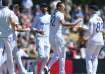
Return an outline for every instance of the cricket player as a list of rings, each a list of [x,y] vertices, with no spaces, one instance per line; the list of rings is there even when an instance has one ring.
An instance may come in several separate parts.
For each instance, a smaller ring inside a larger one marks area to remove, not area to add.
[[[54,14],[53,12],[51,16],[50,27],[50,42],[51,46],[54,50],[54,54],[52,55],[51,59],[48,64],[48,67],[45,67],[46,70],[50,70],[51,66],[55,63],[58,58],[60,62],[59,69],[59,74],[65,74],[65,44],[62,32],[62,27],[64,26],[66,27],[69,26],[67,27],[71,26],[71,23],[67,22],[69,23],[65,22],[64,15],[65,6],[63,2],[58,2],[56,6],[56,11],[55,9]]]
[[[44,68],[48,60],[48,58],[50,51],[49,35],[49,31],[50,27],[49,29],[50,25],[50,18],[51,16],[48,12],[48,8],[47,4],[43,3],[42,5],[41,3],[40,10],[41,8],[41,13],[42,13],[38,19],[37,22],[39,23],[34,24],[32,28],[36,33],[36,46],[38,50],[38,57],[35,61],[35,64],[37,64],[38,60],[41,60],[42,62],[40,73],[41,74],[46,74],[44,72]],[[34,74],[37,74],[35,72],[34,70]]]
[[[92,4],[92,6],[90,3],[89,8],[89,13],[90,19],[89,20],[88,27],[89,27],[85,34],[84,39],[87,40],[87,44],[86,47],[87,45],[86,52],[86,64],[87,74],[96,74],[98,62],[98,55],[101,49],[104,44],[103,35],[102,36],[103,26],[103,22],[99,14],[95,13],[98,11],[98,7],[97,6]]]
[[[14,32],[13,29],[14,31],[14,27],[15,25],[13,20],[13,16],[12,18],[13,14],[9,8],[8,9],[9,0],[4,0],[2,1],[1,1],[3,5],[3,7],[1,4],[0,9],[0,39],[2,39],[5,44],[5,50],[7,54],[7,61],[8,59],[7,63],[8,67],[7,65],[9,73],[10,74],[15,74],[14,65],[13,61],[12,48],[11,50],[12,44],[10,43],[11,39],[10,41],[11,38],[9,37],[13,36]]]
[[[15,46],[13,50],[13,55],[15,60],[18,64],[19,65],[20,73],[25,74],[27,74],[27,72],[24,67],[22,63],[21,56],[19,53],[20,49],[18,48],[17,47],[17,45],[16,45],[16,48]],[[19,22],[19,18],[18,18],[17,14],[19,14],[19,9],[18,5],[14,5],[12,9],[14,12],[15,13],[14,18],[17,23],[15,23],[19,26],[17,27],[21,27]],[[21,32],[22,31],[22,32],[23,32],[27,31],[24,29],[23,31],[21,30],[21,31],[20,30],[15,31],[15,35],[14,33],[15,38],[11,41],[12,45],[14,41],[14,44],[16,44],[17,44],[17,43],[16,34],[18,32]]]
[[[20,30],[21,31],[23,29],[20,28],[19,30],[19,26],[18,28],[17,23],[14,17],[15,16],[16,16],[13,11],[11,11],[8,7],[9,1],[11,0],[0,0],[1,4],[0,5],[0,39],[2,44],[3,42],[3,46],[6,47],[2,50],[5,52],[6,52],[7,56],[7,63],[6,63],[9,74],[15,74],[14,65],[13,60],[13,56],[12,52],[16,46],[16,41],[13,41],[16,39],[15,30],[19,31]],[[0,59],[1,61],[1,57]]]

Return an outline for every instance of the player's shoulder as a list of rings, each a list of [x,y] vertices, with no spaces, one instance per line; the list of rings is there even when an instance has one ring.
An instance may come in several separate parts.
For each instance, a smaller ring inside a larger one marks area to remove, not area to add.
[[[102,21],[102,19],[99,15],[95,15],[91,17],[89,21],[90,22]]]
[[[14,14],[14,12],[13,11],[8,8],[10,7],[5,6],[7,7],[4,7],[2,11],[6,12],[8,14]]]
[[[10,14],[13,16],[15,16],[17,15],[13,12],[15,11],[10,10]]]
[[[46,19],[46,18],[50,19],[51,17],[51,15],[47,13],[48,14],[42,15],[38,18],[41,19]]]
[[[39,19],[39,21],[44,22],[42,23],[46,23],[50,22],[51,16],[50,14],[44,14],[46,15],[42,15]]]
[[[8,16],[13,15],[15,13],[11,11],[8,7],[4,7],[1,11],[3,15]]]
[[[103,22],[102,18],[98,15],[94,18],[94,21],[101,22]]]
[[[7,7],[3,7],[0,9],[4,12],[5,12],[9,13],[10,11],[11,10]]]
[[[15,14],[14,11],[10,10],[11,15],[12,14]]]
[[[51,17],[51,14],[46,14],[50,17]]]
[[[56,14],[58,15],[62,15],[65,14],[59,11],[57,11]]]
[[[18,20],[18,16],[13,12],[15,11],[10,10],[10,17],[15,20]]]
[[[49,15],[48,13],[47,16],[50,20],[51,16],[50,13]]]
[[[51,15],[49,14],[44,15],[47,17],[51,17]]]
[[[64,17],[64,13],[63,13],[59,11],[57,13],[56,11],[56,16],[60,17]]]

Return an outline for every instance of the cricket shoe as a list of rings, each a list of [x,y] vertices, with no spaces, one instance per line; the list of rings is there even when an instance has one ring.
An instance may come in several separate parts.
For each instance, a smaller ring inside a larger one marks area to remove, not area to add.
[[[50,74],[50,70],[46,65],[44,69],[45,73],[46,74]]]

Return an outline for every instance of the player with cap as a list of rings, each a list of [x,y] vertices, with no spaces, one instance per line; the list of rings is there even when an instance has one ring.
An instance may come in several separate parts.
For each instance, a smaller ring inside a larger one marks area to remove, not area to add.
[[[88,26],[89,27],[85,34],[84,39],[87,40],[86,51],[86,64],[87,74],[96,74],[98,62],[98,55],[101,49],[104,44],[103,35],[102,36],[103,27],[103,23],[102,19],[99,15],[99,14],[96,13],[98,10],[99,9],[97,5],[93,4],[90,4],[88,7],[89,13],[88,13],[90,17],[89,21]]]

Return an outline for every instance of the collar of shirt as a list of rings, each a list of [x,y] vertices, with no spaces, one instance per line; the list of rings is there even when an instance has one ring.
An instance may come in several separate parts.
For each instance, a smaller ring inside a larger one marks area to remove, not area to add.
[[[91,18],[95,16],[99,16],[100,15],[95,12],[91,17]]]

